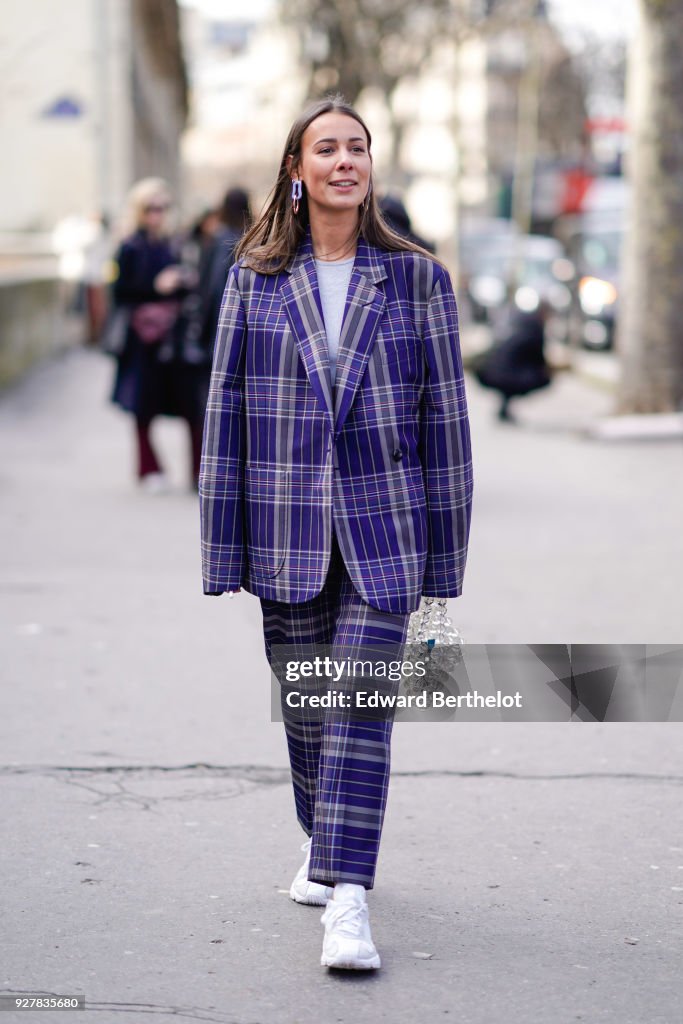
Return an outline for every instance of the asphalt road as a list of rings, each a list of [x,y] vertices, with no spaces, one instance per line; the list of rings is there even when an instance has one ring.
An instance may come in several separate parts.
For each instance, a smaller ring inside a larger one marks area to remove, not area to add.
[[[384,962],[377,975],[331,974],[320,967],[320,910],[292,904],[285,892],[301,860],[282,726],[270,721],[269,682],[255,597],[204,599],[200,588],[197,498],[186,490],[186,438],[177,422],[159,423],[158,438],[175,480],[175,492],[161,498],[139,494],[131,477],[132,439],[128,419],[105,402],[112,368],[99,354],[78,350],[44,364],[0,400],[3,573],[2,843],[0,847],[3,927],[0,992],[85,994],[85,1020],[286,1024],[393,1022],[678,1024],[683,1014],[683,845],[681,725],[668,723],[402,723],[395,726],[393,774],[377,884],[370,898],[373,933]],[[681,444],[587,441],[582,428],[610,410],[610,394],[563,375],[552,389],[520,404],[517,427],[495,422],[493,397],[470,386],[476,496],[465,594],[450,605],[453,618],[470,643],[681,643]],[[65,1013],[9,1013],[6,1020],[64,1022]]]

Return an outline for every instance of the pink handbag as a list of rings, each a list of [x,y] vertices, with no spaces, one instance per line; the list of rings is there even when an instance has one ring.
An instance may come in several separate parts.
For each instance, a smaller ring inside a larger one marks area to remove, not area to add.
[[[135,308],[131,317],[131,326],[144,344],[153,344],[162,341],[175,324],[179,314],[179,303],[175,301],[145,303]]]

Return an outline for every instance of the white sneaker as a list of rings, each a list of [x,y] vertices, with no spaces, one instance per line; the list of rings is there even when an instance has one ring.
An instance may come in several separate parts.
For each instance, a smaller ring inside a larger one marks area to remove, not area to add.
[[[360,892],[339,900],[338,885],[334,897],[328,903],[320,921],[325,925],[321,966],[358,970],[378,969],[381,965],[381,961],[371,936],[368,915],[368,909],[363,888],[355,885],[354,890],[362,890],[362,896]]]
[[[308,873],[310,862],[311,840],[310,837],[300,848],[306,852],[306,858],[294,879],[290,889],[290,896],[292,900],[302,904],[324,906],[333,897],[333,888],[308,880]]]
[[[142,477],[139,482],[141,490],[149,494],[157,495],[170,493],[170,482],[164,473],[158,472],[152,472]]]

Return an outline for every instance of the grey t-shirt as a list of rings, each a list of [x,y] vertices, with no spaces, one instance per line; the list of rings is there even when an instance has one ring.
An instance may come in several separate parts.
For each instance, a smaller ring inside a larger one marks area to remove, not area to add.
[[[344,310],[354,262],[354,258],[335,262],[315,260],[329,351],[330,370],[332,385],[335,383],[337,358]]]

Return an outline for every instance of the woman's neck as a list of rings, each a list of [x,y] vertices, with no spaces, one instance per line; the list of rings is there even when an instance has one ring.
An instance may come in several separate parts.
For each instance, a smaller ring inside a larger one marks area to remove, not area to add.
[[[311,236],[315,258],[332,262],[339,260],[355,257],[358,232],[358,216],[355,210],[350,210],[347,217],[338,214],[328,217],[315,215],[310,218]]]

